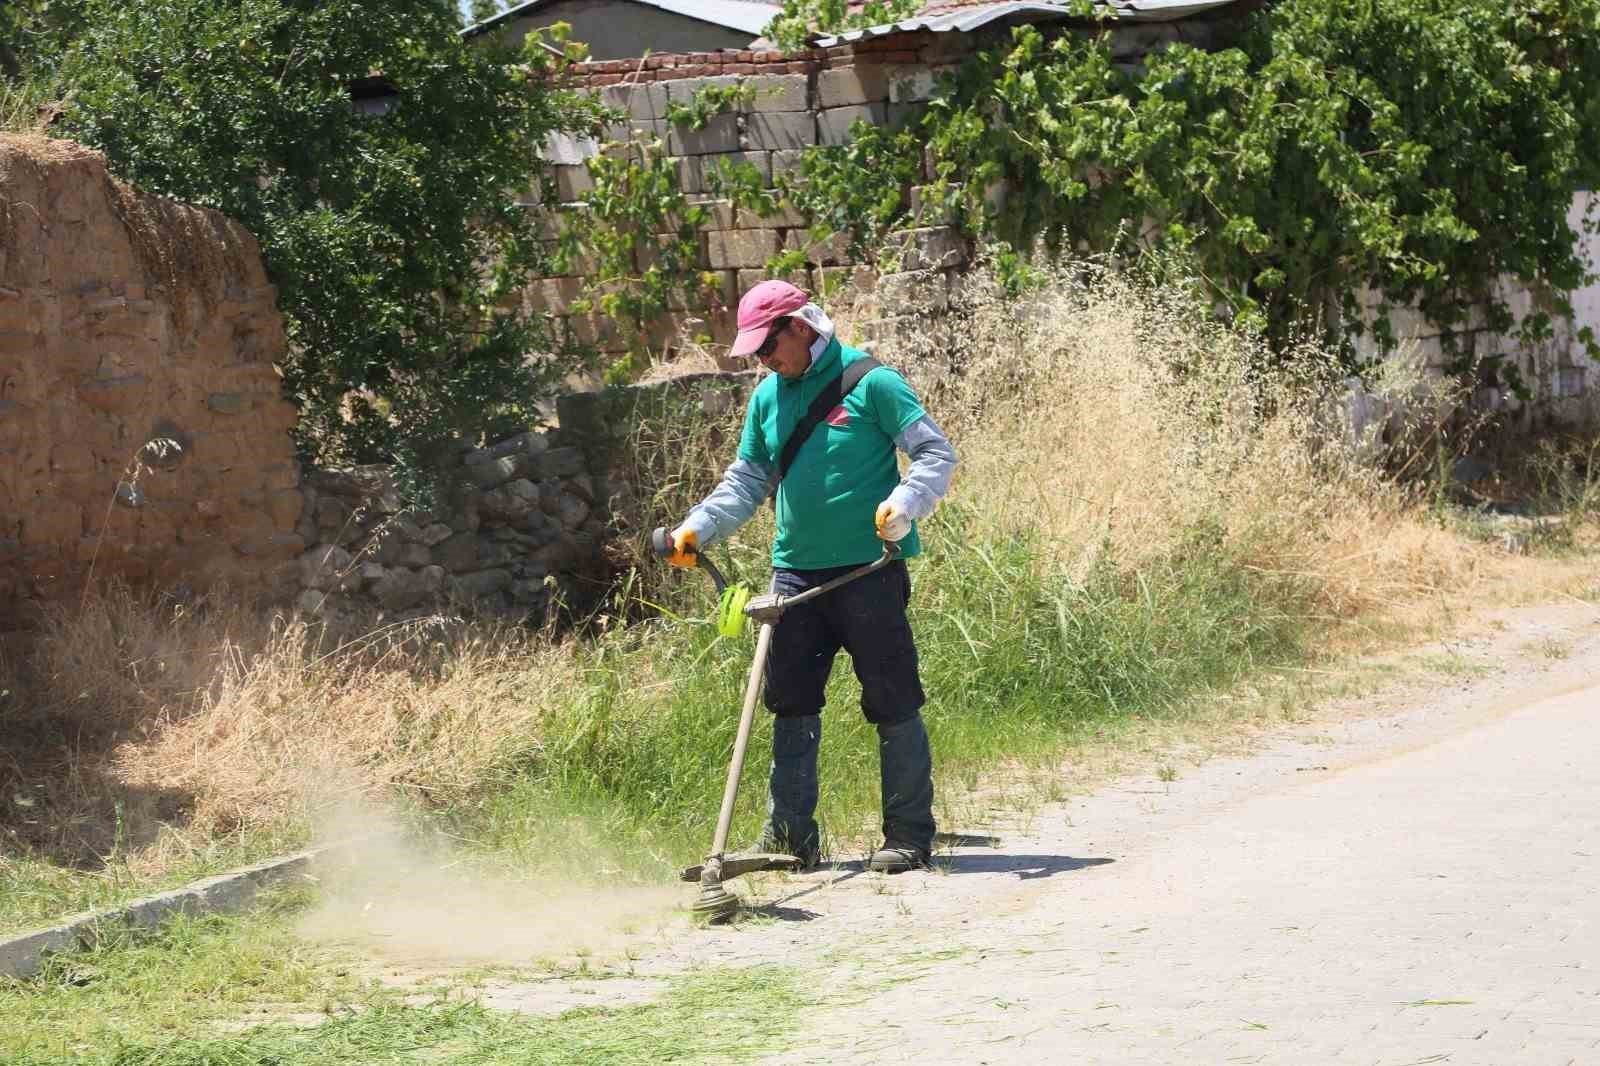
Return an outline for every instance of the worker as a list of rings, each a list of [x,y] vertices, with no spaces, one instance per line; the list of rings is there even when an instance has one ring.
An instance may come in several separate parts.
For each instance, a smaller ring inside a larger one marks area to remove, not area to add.
[[[777,623],[765,672],[765,705],[775,716],[767,821],[756,851],[793,854],[807,870],[820,862],[817,763],[826,684],[839,648],[848,651],[862,688],[861,708],[879,736],[883,845],[869,857],[869,869],[889,874],[927,867],[935,837],[931,751],[920,709],[925,702],[913,636],[905,611],[912,591],[905,559],[919,554],[917,520],[927,517],[947,490],[957,460],[953,448],[902,375],[839,341],[830,318],[795,285],[771,279],[755,286],[740,300],[732,356],[753,358],[770,371],[753,390],[736,456],[716,488],[671,534],[674,565],[694,566],[694,553],[732,535],[776,489],[776,532],[772,548],[773,592],[792,596],[880,557],[885,540],[899,545],[899,558],[879,571],[784,613]],[[895,448],[910,456],[909,470],[901,477]],[[869,366],[836,405],[837,390]],[[799,448],[782,464],[792,436]],[[811,411],[814,428],[806,435],[803,424]]]

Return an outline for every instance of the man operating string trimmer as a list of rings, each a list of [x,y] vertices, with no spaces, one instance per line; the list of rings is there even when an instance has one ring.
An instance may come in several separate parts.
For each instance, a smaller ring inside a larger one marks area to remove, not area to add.
[[[917,520],[927,516],[946,492],[956,461],[954,450],[901,375],[837,340],[832,322],[801,290],[783,281],[767,281],[752,288],[740,301],[732,356],[753,356],[772,371],[752,393],[737,455],[716,489],[671,534],[672,564],[693,567],[698,550],[729,536],[747,521],[776,487],[776,534],[772,550],[774,592],[792,597],[880,557],[883,542],[898,542],[900,560],[784,613],[776,624],[765,669],[764,702],[775,716],[768,819],[756,850],[794,855],[806,869],[820,862],[817,764],[825,686],[840,647],[848,651],[863,689],[862,709],[879,734],[884,844],[868,861],[872,870],[894,874],[927,865],[935,835],[930,745],[919,711],[925,700],[906,611],[911,586],[904,558],[918,554]],[[909,471],[900,477],[895,447],[911,456]]]

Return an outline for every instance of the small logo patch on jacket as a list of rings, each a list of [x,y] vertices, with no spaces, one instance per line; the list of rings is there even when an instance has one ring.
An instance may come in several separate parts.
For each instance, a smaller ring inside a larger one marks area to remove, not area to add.
[[[826,421],[829,425],[839,427],[846,426],[849,422],[849,415],[844,406],[840,405],[835,407],[827,416]]]

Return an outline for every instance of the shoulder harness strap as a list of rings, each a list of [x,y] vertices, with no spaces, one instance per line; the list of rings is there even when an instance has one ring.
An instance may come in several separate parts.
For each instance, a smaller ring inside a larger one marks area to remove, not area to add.
[[[882,365],[874,357],[863,355],[846,365],[840,375],[831,381],[813,401],[808,408],[805,415],[785,442],[779,455],[777,481],[781,481],[790,468],[800,449],[815,429],[843,400],[867,373]]]

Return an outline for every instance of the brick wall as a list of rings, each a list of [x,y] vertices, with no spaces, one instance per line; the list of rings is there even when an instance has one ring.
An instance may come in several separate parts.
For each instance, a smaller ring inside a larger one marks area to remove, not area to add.
[[[765,276],[762,266],[775,251],[806,247],[806,263],[791,279],[814,292],[846,291],[868,313],[853,316],[868,337],[891,335],[906,326],[923,329],[928,316],[941,313],[974,251],[959,234],[931,219],[902,236],[904,255],[887,263],[852,263],[841,238],[810,245],[804,219],[791,209],[765,219],[705,193],[703,175],[719,159],[752,163],[770,185],[812,145],[844,143],[853,120],[895,125],[930,97],[936,77],[987,43],[983,36],[915,30],[787,56],[774,50],[696,53],[583,64],[574,69],[575,83],[628,114],[628,120],[605,131],[607,138],[660,137],[677,164],[681,189],[711,209],[712,219],[701,236],[701,266],[719,274],[722,308],[666,316],[650,338],[658,348],[686,324],[725,344],[733,334],[730,307],[741,292]],[[1587,327],[1600,334],[1600,300],[1592,287],[1574,295],[1578,321],[1535,349],[1484,335],[1479,348],[1512,351],[1536,400],[1522,405],[1503,388],[1482,388],[1477,405],[1515,410],[1521,420],[1593,421],[1598,370],[1575,342],[1575,329]],[[1179,41],[1205,49],[1224,46],[1238,26],[1227,17],[1124,24],[1113,29],[1112,54],[1118,64],[1137,65],[1149,52]],[[738,112],[715,116],[703,131],[678,130],[666,118],[668,102],[689,103],[701,88],[735,84],[752,86],[758,96]],[[562,138],[549,147],[561,200],[567,208],[591,185],[583,160],[599,150],[596,143]],[[1394,316],[1409,349],[1435,370],[1445,362],[1435,327],[1404,310]],[[582,289],[582,263],[571,276],[546,281],[534,289],[535,306],[565,316]],[[593,320],[569,317],[574,335],[612,353],[626,348],[626,339]],[[1545,301],[1508,282],[1507,299],[1520,313]],[[1578,230],[1591,194],[1583,193],[1573,206],[1573,227]],[[1600,239],[1585,237],[1591,262],[1600,262]],[[911,186],[906,196],[913,209],[920,201],[920,187]]]
[[[1551,293],[1537,292],[1507,276],[1501,279],[1498,293],[1518,319],[1536,311],[1552,315],[1553,325],[1549,338],[1532,344],[1482,328],[1463,330],[1455,339],[1455,352],[1447,351],[1439,327],[1412,308],[1395,308],[1390,313],[1391,326],[1401,344],[1401,356],[1417,363],[1428,374],[1441,377],[1460,357],[1505,355],[1520,377],[1530,399],[1521,401],[1507,385],[1507,381],[1487,365],[1471,399],[1474,409],[1500,412],[1512,433],[1554,426],[1600,426],[1600,366],[1587,355],[1579,336],[1585,329],[1600,337],[1600,281],[1592,282],[1571,294],[1572,321],[1560,320]],[[1568,225],[1578,236],[1580,255],[1593,269],[1600,264],[1600,234],[1585,232],[1585,221],[1595,210],[1595,192],[1579,191],[1568,211]],[[1372,319],[1381,301],[1379,295],[1366,290],[1357,297],[1365,318]],[[1376,357],[1376,344],[1369,335],[1356,340],[1356,350],[1364,359]]]

